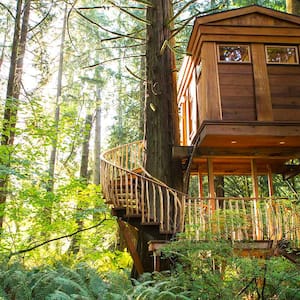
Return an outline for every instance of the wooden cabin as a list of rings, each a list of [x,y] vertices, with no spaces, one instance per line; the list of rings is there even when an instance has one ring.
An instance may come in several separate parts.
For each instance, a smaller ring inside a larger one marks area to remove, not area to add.
[[[196,20],[188,46],[187,51],[190,55],[185,58],[179,77],[178,102],[181,118],[181,145],[197,147],[194,154],[191,169],[192,173],[216,175],[250,175],[254,177],[261,174],[267,175],[271,181],[271,174],[284,174],[287,178],[299,171],[299,165],[290,165],[289,162],[300,157],[300,72],[299,56],[300,36],[300,17],[257,6],[252,6],[201,17]],[[192,150],[188,148],[174,148],[175,155],[184,156]],[[254,178],[253,197],[259,197],[258,188]],[[273,196],[272,182],[269,183],[269,196]],[[213,185],[210,185],[209,196],[214,196]]]
[[[138,273],[143,273],[143,265],[136,250],[136,244],[133,233],[126,224],[130,224],[141,230],[148,226],[160,233],[159,240],[148,240],[149,248],[154,258],[153,270],[160,270],[158,256],[160,247],[177,233],[185,232],[187,238],[198,241],[204,241],[210,238],[230,240],[241,255],[271,256],[282,241],[292,242],[293,247],[300,248],[300,219],[299,200],[282,198],[274,188],[273,182],[275,174],[281,174],[286,180],[300,173],[300,167],[297,163],[300,157],[300,65],[299,61],[300,41],[300,17],[257,6],[251,6],[234,10],[203,16],[196,19],[187,50],[189,54],[184,61],[179,75],[178,88],[178,103],[180,115],[181,145],[174,146],[173,156],[182,159],[183,172],[197,177],[198,187],[197,195],[190,196],[172,189],[154,178],[142,173],[143,143],[139,142],[121,146],[106,152],[102,157],[102,181],[103,193],[118,220]],[[236,194],[231,190],[219,193],[215,183],[216,178],[234,176],[246,176],[251,189],[247,195]],[[258,183],[260,178],[264,178],[265,187]],[[295,255],[289,259],[296,261]]]

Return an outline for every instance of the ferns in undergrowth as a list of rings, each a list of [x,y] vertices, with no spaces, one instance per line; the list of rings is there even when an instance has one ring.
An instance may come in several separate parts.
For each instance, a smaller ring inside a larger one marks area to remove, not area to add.
[[[67,300],[71,299],[92,300],[129,300],[133,299],[146,300],[156,299],[161,300],[169,300],[174,299],[178,300],[233,299],[243,299],[252,296],[256,299],[300,299],[300,291],[299,287],[300,273],[296,266],[281,258],[275,258],[264,261],[249,258],[229,257],[225,247],[217,246],[215,241],[212,245],[197,245],[182,242],[177,248],[164,249],[173,255],[179,250],[178,260],[175,268],[171,271],[151,274],[145,274],[138,280],[130,279],[127,273],[106,273],[100,274],[86,264],[79,264],[72,268],[61,265],[35,268],[27,270],[20,264],[6,265],[0,266],[0,300]],[[214,267],[213,260],[216,265],[224,265],[223,270]],[[264,282],[263,288],[259,283]]]
[[[27,277],[27,273],[17,264],[10,266],[10,268],[6,267],[0,270],[0,294],[3,299],[25,299],[23,300],[31,299],[31,294],[29,286],[29,282]]]
[[[47,267],[28,270],[24,269],[19,263],[6,268],[0,268],[0,299],[8,300],[13,299],[19,300],[35,299],[39,300],[43,299],[47,300],[62,299],[60,300],[71,299],[79,299],[86,300],[101,299],[100,296],[107,293],[107,285],[101,278],[96,271],[83,264],[80,264],[73,269],[62,266],[58,266],[56,269]]]

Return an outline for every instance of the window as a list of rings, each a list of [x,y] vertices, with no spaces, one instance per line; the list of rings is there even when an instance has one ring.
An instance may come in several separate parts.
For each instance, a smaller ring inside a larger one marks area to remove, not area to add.
[[[219,61],[222,62],[250,62],[250,55],[249,46],[247,45],[219,45],[218,48],[218,53]]]
[[[267,63],[278,64],[298,64],[298,55],[297,46],[285,46],[269,45],[265,47],[266,49],[266,55]]]

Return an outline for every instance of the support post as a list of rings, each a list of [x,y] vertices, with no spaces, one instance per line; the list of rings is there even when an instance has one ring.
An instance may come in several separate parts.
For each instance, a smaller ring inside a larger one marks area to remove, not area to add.
[[[268,187],[269,197],[273,197],[274,195],[274,193],[273,180],[271,167],[269,165],[267,166],[268,170],[268,175],[267,173],[268,179]]]
[[[258,188],[257,171],[257,167],[255,159],[251,159],[251,167],[252,183],[252,187],[254,200],[253,201],[253,239],[260,240],[261,238],[261,233],[259,221],[258,210],[258,201],[259,193]]]
[[[216,207],[215,198],[215,192],[214,181],[213,164],[212,159],[208,158],[207,160],[208,170],[208,179],[209,189],[210,207],[212,211],[214,211]]]
[[[131,230],[129,229],[129,225],[125,222],[119,219],[118,220],[118,224],[123,233],[126,244],[127,247],[129,252],[131,255],[134,264],[138,274],[139,275],[143,274],[144,272],[143,266],[139,255],[136,249],[136,246],[134,242],[134,237],[132,234]]]
[[[203,182],[203,176],[200,170],[200,166],[198,169],[198,178],[199,194],[199,198],[203,199],[204,197]]]

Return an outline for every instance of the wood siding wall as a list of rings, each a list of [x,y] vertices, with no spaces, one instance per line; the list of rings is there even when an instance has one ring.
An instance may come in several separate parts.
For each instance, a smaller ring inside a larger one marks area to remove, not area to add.
[[[251,64],[235,64],[219,63],[218,67],[219,71],[219,76],[220,88],[222,111],[223,114],[222,119],[225,120],[244,121],[242,120],[252,121],[256,120],[256,110],[254,89],[253,70]]]
[[[273,113],[274,117],[274,121],[300,121],[300,66],[276,65],[268,65],[268,71],[272,101]]]

